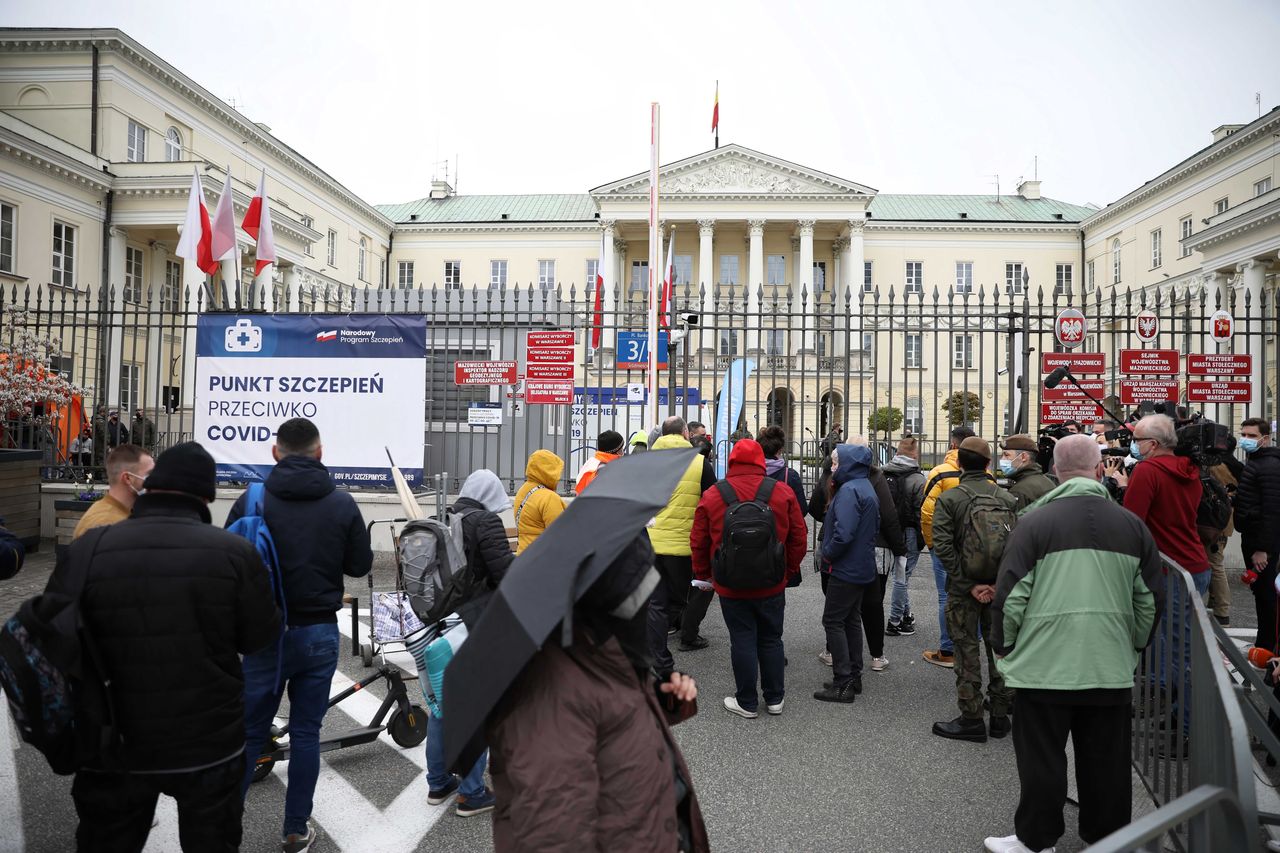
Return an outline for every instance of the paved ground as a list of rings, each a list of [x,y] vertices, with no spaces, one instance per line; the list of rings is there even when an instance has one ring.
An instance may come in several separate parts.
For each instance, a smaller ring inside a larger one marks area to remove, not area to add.
[[[937,643],[936,598],[931,570],[923,570],[912,579],[911,596],[920,631],[912,637],[887,638],[888,671],[864,674],[865,692],[853,706],[830,706],[810,698],[831,671],[815,659],[822,647],[820,587],[810,572],[800,588],[789,591],[785,638],[790,661],[786,712],[749,721],[726,714],[719,701],[732,690],[726,632],[716,604],[709,613],[703,630],[712,647],[677,657],[678,666],[699,679],[701,713],[677,729],[716,850],[980,851],[983,836],[1010,833],[1018,786],[1010,739],[975,745],[932,737],[930,723],[956,715],[952,672],[925,664],[919,654]],[[403,751],[385,736],[379,742],[325,754],[314,813],[323,832],[319,851],[477,851],[491,849],[489,817],[458,818],[448,806],[427,807],[423,747]],[[70,778],[52,777],[39,754],[17,742],[10,724],[0,726],[0,852],[73,850],[75,816],[69,794]],[[279,765],[272,777],[251,788],[245,815],[244,850],[267,851],[277,849],[287,765]],[[43,554],[32,560],[19,578],[0,585],[0,610],[9,611],[43,586],[52,558]],[[365,724],[383,696],[378,686],[357,694],[328,715],[326,733]],[[177,851],[176,817],[171,802],[163,803],[147,851]],[[358,659],[343,654],[334,683],[336,692],[367,673]],[[1074,809],[1068,806],[1068,833],[1058,850],[1078,851]],[[1242,623],[1252,604],[1238,594],[1233,620]],[[376,572],[380,588],[391,586],[385,562]],[[390,659],[411,674],[414,666],[405,654]],[[349,586],[367,604],[364,585]]]

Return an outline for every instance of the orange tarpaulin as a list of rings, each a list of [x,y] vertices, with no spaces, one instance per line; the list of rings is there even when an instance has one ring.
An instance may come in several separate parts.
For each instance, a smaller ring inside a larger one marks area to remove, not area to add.
[[[82,396],[76,394],[67,404],[37,401],[35,405],[41,407],[43,413],[49,420],[49,426],[55,439],[59,458],[64,460],[70,452],[71,443],[88,423],[84,410]],[[33,364],[28,370],[41,377],[47,373],[47,368],[41,364]],[[8,354],[0,352],[0,365],[8,361]],[[4,413],[5,418],[19,417],[24,413]]]

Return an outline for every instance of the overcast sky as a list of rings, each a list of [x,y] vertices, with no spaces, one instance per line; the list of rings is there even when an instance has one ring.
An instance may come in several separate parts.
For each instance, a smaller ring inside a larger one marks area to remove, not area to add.
[[[227,0],[192,11],[184,3],[5,1],[0,22],[8,26],[117,26],[274,133],[372,203],[397,202],[423,196],[446,158],[462,193],[581,192],[648,168],[648,102],[662,104],[662,160],[667,163],[708,149],[715,80],[720,79],[721,142],[739,144],[889,192],[979,193],[1012,191],[1019,176],[1030,177],[1037,154],[1044,194],[1070,202],[1107,204],[1207,144],[1214,126],[1256,119],[1255,91],[1265,111],[1280,103],[1280,6],[1276,0],[1152,0],[1148,2],[765,2],[587,2],[292,2]]]

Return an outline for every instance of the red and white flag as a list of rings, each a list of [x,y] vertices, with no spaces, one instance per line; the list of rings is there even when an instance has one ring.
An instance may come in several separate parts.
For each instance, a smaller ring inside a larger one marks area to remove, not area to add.
[[[276,262],[277,258],[274,242],[272,223],[265,186],[265,169],[264,167],[256,194],[251,201],[241,226],[245,232],[254,238],[257,244],[254,276],[260,275],[265,267]]]
[[[659,323],[662,328],[672,328],[674,300],[673,296],[674,274],[673,260],[674,242],[674,227],[669,240],[659,304]]]
[[[215,209],[211,223],[211,251],[213,260],[217,262],[230,258],[234,259],[237,251],[232,190],[230,172],[228,168],[222,194]]]
[[[194,263],[199,269],[208,274],[216,273],[219,267],[218,262],[213,258],[211,248],[211,231],[210,220],[199,179],[198,171],[193,169],[193,177],[181,236],[175,252],[177,256]]]
[[[602,230],[601,242],[594,285],[594,304],[593,308],[591,345],[592,349],[598,349],[601,344],[603,320],[603,296],[604,284],[603,271],[605,267],[605,235]]]

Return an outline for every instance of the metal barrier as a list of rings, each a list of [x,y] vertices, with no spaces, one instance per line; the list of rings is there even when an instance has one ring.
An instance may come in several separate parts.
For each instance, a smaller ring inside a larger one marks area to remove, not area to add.
[[[1254,772],[1247,725],[1218,645],[1220,636],[1188,573],[1165,556],[1165,607],[1152,642],[1142,654],[1136,681],[1132,741],[1132,765],[1158,808],[1090,847],[1099,853],[1149,849],[1150,842],[1166,843],[1184,853],[1215,853],[1219,851],[1257,851],[1260,847]]]

